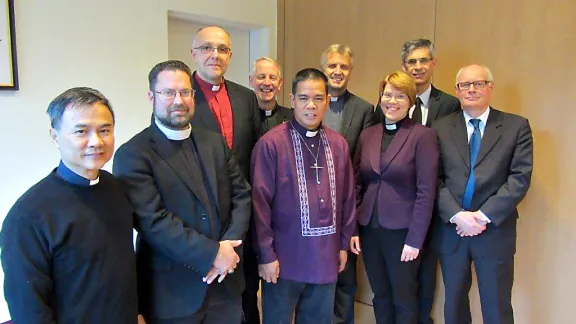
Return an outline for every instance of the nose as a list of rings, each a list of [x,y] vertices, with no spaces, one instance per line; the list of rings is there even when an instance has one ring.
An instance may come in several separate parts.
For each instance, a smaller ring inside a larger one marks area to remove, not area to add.
[[[338,66],[340,65],[336,66],[335,73],[340,74],[341,74],[342,71],[340,66]]]
[[[309,99],[306,108],[309,109],[315,109],[317,108],[315,102],[314,104],[314,99]]]
[[[173,101],[175,102],[173,103],[182,103],[183,101],[183,99],[179,91],[176,91],[176,93]]]
[[[212,48],[210,52],[210,57],[218,57],[218,48],[216,47],[214,48]]]
[[[102,139],[97,131],[93,131],[90,135],[88,141],[88,146],[93,147],[99,146],[103,143]]]
[[[267,76],[264,80],[263,84],[266,85],[270,85],[272,84],[270,78],[268,77]]]

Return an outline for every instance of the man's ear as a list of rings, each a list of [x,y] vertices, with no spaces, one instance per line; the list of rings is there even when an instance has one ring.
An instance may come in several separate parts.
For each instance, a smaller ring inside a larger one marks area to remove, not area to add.
[[[58,148],[59,148],[59,142],[58,133],[56,129],[50,127],[49,134],[54,145]]]

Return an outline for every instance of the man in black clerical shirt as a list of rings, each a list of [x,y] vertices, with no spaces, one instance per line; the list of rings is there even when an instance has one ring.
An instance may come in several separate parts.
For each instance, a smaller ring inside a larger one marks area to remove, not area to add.
[[[254,62],[252,71],[249,77],[249,82],[251,87],[255,93],[257,98],[260,110],[261,122],[261,136],[269,130],[282,123],[293,118],[293,113],[292,109],[279,105],[276,99],[277,93],[282,89],[283,81],[279,64],[273,59],[266,57],[261,57]]]
[[[346,139],[351,157],[354,155],[360,133],[366,128],[373,124],[374,106],[347,90],[353,67],[354,59],[353,52],[350,47],[339,44],[331,44],[324,52],[321,57],[321,65],[322,71],[328,79],[331,98],[329,108],[324,116],[322,124],[336,131]],[[349,253],[345,270],[339,274],[335,298],[334,323],[345,323],[350,324],[354,323],[354,300],[357,288],[356,269],[356,257],[355,253]]]
[[[12,207],[5,219],[0,236],[1,258],[5,275],[4,292],[13,322],[20,324],[56,323],[61,324],[72,323],[137,323],[137,304],[135,259],[133,247],[133,209],[112,175],[100,169],[111,159],[114,149],[114,115],[109,101],[99,91],[89,88],[73,88],[64,92],[50,103],[47,112],[51,122],[50,135],[55,146],[60,150],[61,163],[47,176],[28,190]]]

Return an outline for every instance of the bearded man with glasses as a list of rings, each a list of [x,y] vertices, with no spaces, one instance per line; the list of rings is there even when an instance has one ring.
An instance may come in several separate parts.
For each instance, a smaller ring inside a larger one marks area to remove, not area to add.
[[[148,98],[153,107],[153,119],[151,125],[121,146],[115,155],[113,168],[135,210],[138,235],[137,247],[138,289],[139,308],[148,324],[239,323],[242,317],[241,293],[244,289],[244,277],[240,262],[242,253],[239,248],[246,233],[251,214],[250,188],[226,142],[219,134],[189,125],[196,109],[190,68],[180,61],[167,61],[158,64],[150,71]]]

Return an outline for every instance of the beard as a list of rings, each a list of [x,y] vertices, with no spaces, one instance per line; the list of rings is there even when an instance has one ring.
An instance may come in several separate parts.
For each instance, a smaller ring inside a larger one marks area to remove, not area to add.
[[[169,128],[177,130],[183,129],[187,128],[190,123],[192,116],[190,112],[190,108],[185,105],[175,104],[171,106],[166,108],[166,112],[162,114],[157,109],[156,103],[154,103],[154,117],[160,121],[164,125]],[[175,111],[186,111],[187,113],[182,116],[172,116],[171,113]]]

